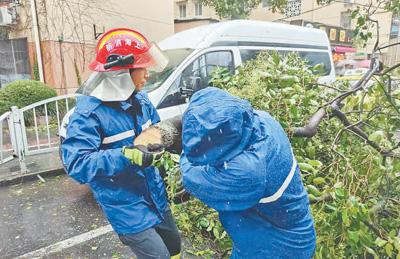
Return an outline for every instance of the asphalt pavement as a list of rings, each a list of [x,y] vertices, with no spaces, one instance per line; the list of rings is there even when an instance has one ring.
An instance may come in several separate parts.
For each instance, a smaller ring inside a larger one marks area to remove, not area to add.
[[[32,180],[28,180],[10,185],[0,185],[0,259],[14,258],[134,258],[133,253],[119,241],[118,237],[113,231],[105,218],[87,186],[78,184],[66,175],[62,174],[57,176],[49,176]],[[190,255],[185,255],[184,258],[195,258]],[[183,247],[188,247],[186,240]]]

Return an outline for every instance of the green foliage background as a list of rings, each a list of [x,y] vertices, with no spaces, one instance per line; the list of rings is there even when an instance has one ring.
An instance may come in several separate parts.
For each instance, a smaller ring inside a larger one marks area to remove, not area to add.
[[[301,169],[304,183],[309,193],[318,238],[315,258],[400,258],[400,161],[392,158],[385,158],[354,134],[348,131],[336,117],[327,117],[320,125],[317,135],[310,139],[290,137],[292,144]],[[280,57],[277,53],[262,53],[256,60],[247,63],[232,77],[226,70],[217,71],[212,81],[213,85],[224,89],[235,95],[250,101],[255,108],[267,111],[277,119],[291,137],[294,127],[303,126],[314,112],[342,91],[349,90],[347,83],[339,83],[329,88],[317,84],[316,77],[304,61],[295,54]],[[357,125],[369,134],[371,140],[388,149],[396,150],[398,141],[394,134],[400,126],[400,89],[393,90],[390,100],[387,95],[388,90],[382,78],[377,78],[378,83],[358,93],[348,97],[343,103],[342,109],[353,123],[362,122]],[[172,205],[180,229],[194,244],[194,253],[206,258],[225,258],[229,256],[230,242],[218,220],[217,214],[192,197],[187,204]],[[178,190],[179,171],[172,159],[163,161],[168,165],[168,191],[172,198]]]
[[[53,97],[57,96],[56,91],[48,86],[38,81],[32,80],[17,80],[7,85],[0,90],[0,115],[10,110],[11,106],[17,106],[19,109],[33,103]]]

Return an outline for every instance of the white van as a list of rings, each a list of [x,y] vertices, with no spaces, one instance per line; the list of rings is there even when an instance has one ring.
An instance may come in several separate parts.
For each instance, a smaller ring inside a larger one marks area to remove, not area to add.
[[[247,60],[255,58],[261,50],[276,50],[282,53],[297,52],[308,61],[311,66],[322,63],[326,72],[318,81],[322,83],[327,83],[335,81],[335,74],[329,41],[325,32],[321,30],[279,23],[245,20],[234,20],[197,27],[173,35],[160,42],[159,46],[169,58],[169,63],[166,69],[160,73],[150,73],[149,78],[144,88],[148,93],[150,100],[157,109],[162,120],[181,114],[185,111],[187,104],[187,98],[181,91],[190,88],[196,90],[206,87],[210,78],[211,72],[218,67],[226,67],[233,73],[237,67]],[[61,137],[65,135],[65,128],[72,110],[64,117],[60,133]]]
[[[170,59],[167,69],[160,73],[151,73],[148,81],[144,89],[148,92],[150,99],[158,111],[162,119],[165,119],[183,113],[187,106],[186,102],[187,98],[181,94],[181,89],[186,89],[188,86],[197,90],[207,86],[212,70],[218,67],[227,67],[233,74],[236,67],[244,62],[255,57],[262,50],[276,50],[282,53],[297,52],[308,61],[311,66],[322,63],[325,69],[325,74],[319,78],[319,82],[324,83],[334,82],[335,78],[330,45],[326,33],[322,30],[284,24],[249,20],[236,20],[212,24],[191,29],[173,35],[160,42],[159,46]]]

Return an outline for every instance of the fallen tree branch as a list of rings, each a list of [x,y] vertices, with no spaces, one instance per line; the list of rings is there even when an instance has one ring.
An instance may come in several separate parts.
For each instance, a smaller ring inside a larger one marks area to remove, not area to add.
[[[383,230],[375,226],[375,225],[368,221],[366,220],[361,221],[367,226],[378,236],[383,239],[387,239],[387,233]]]
[[[382,72],[378,74],[376,75],[382,76],[386,74],[399,67],[400,67],[400,63],[397,64],[382,71]],[[398,44],[400,44],[399,42]]]
[[[341,103],[340,102],[342,101],[347,97],[352,94],[358,91],[364,87],[365,85],[371,78],[379,69],[379,64],[378,60],[372,58],[373,66],[365,75],[364,73],[363,77],[354,85],[353,89],[350,90],[340,95],[339,95],[332,100],[322,106],[327,106],[335,102]]]
[[[322,86],[327,88],[332,89],[338,92],[343,93],[347,91],[345,90],[343,90],[336,87],[331,86],[326,84],[317,83],[313,85],[318,86]]]
[[[320,108],[311,118],[308,124],[303,127],[299,127],[294,129],[293,134],[294,137],[306,137],[310,138],[316,135],[318,127],[320,123],[325,116],[326,115],[326,111],[324,108]]]
[[[317,196],[314,200],[310,200],[310,204],[315,204],[321,202],[326,202],[333,201],[333,197],[329,194],[323,194],[322,196],[318,197]]]
[[[334,115],[339,118],[340,121],[347,127],[348,127],[348,130],[354,133],[362,139],[369,145],[379,152],[382,155],[388,157],[400,158],[400,154],[395,153],[384,149],[381,147],[375,142],[368,139],[368,135],[358,127],[354,125],[352,125],[343,112],[341,112],[337,102],[336,102],[331,105],[333,115]]]
[[[386,45],[383,46],[378,48],[378,50],[380,50],[391,47],[392,46],[399,45],[400,43],[400,42],[395,42],[397,43],[394,43]]]
[[[394,102],[392,96],[387,92],[382,83],[380,80],[376,79],[378,83],[379,87],[380,86],[389,102],[395,111],[400,115],[400,111]]]
[[[334,103],[340,104],[340,102],[350,95],[358,91],[364,87],[364,86],[379,69],[379,64],[378,59],[372,58],[373,65],[367,73],[355,84],[354,88],[339,95],[334,98],[334,99],[323,105],[321,107],[311,118],[308,124],[302,127],[295,128],[293,131],[293,137],[305,137],[310,138],[316,135],[319,124],[326,115],[326,110],[324,107],[328,106]]]

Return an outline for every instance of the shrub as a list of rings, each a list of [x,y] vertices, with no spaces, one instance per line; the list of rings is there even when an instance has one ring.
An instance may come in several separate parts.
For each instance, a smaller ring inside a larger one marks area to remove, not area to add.
[[[57,95],[56,91],[45,84],[38,81],[30,80],[17,80],[7,85],[2,89],[0,91],[0,115],[10,110],[12,106],[16,106],[20,108],[24,107],[33,103],[53,97]]]

